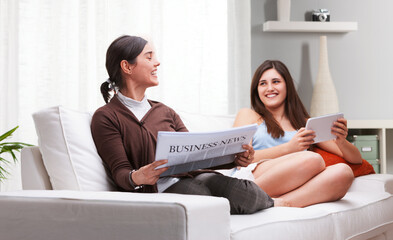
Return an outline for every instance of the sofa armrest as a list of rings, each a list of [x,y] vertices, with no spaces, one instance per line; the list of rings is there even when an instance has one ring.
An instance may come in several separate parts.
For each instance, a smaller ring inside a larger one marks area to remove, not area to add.
[[[51,190],[52,186],[50,182],[49,177],[43,162],[42,157],[40,150],[38,146],[31,147],[26,147],[22,149],[21,154],[21,165],[22,185],[23,190]]]
[[[92,239],[96,240],[119,239],[186,239],[190,240],[205,239],[212,239],[217,240],[230,238],[230,211],[227,199],[207,196],[203,196],[159,193],[153,194],[118,192],[97,192],[42,190],[32,191],[4,192],[0,194],[0,231],[3,239],[18,239]],[[14,226],[23,226],[22,230]]]
[[[371,175],[366,175],[358,177],[356,177],[349,190],[349,191],[354,192],[365,192],[363,191],[372,192],[387,192],[391,194],[393,194],[393,175],[391,174],[369,174]]]

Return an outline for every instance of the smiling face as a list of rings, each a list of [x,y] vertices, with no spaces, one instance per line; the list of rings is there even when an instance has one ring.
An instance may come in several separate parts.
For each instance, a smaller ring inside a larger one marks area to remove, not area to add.
[[[281,107],[285,107],[285,100],[287,96],[286,83],[283,77],[273,68],[265,71],[262,75],[259,81],[258,88],[258,94],[260,99],[267,109],[271,110],[276,109]]]
[[[157,60],[155,52],[151,44],[147,43],[144,48],[142,52],[140,53],[136,59],[136,62],[132,69],[132,79],[137,83],[145,87],[150,87],[158,85],[157,68],[161,63]]]

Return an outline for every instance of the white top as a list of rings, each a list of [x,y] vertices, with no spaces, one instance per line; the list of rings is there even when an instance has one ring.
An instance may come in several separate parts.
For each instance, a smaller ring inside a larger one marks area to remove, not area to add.
[[[117,94],[118,98],[120,101],[122,103],[134,114],[139,121],[144,117],[146,113],[150,110],[151,106],[147,100],[146,94],[144,97],[141,102],[127,97],[123,95],[122,95],[120,91],[118,91]]]

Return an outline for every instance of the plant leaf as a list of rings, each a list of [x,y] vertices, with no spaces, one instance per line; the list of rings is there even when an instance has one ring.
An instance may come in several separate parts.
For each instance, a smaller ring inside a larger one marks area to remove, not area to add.
[[[19,152],[21,148],[25,147],[23,146],[28,146],[23,143],[15,142],[5,142],[0,144],[0,154],[5,153],[9,153],[12,157],[14,162],[18,161],[14,152],[15,151]],[[0,157],[0,182],[3,182],[3,180],[7,179],[8,172],[4,167],[4,165],[6,165],[10,164],[10,161],[2,157]],[[16,127],[8,131],[0,136],[0,142],[9,137],[16,131],[19,126],[16,126]]]
[[[8,172],[1,164],[0,167],[0,174],[3,172],[7,174],[8,174]]]
[[[11,162],[6,159],[1,157],[0,157],[0,162],[7,164],[8,164],[10,163]],[[0,164],[0,166],[1,166],[1,165]]]
[[[15,145],[8,145],[2,146],[2,149],[4,149],[4,152],[11,152],[9,151],[17,150],[17,151],[23,148],[25,146],[19,145],[17,145],[13,144]]]
[[[0,146],[9,145],[19,145],[30,146],[34,146],[34,145],[26,143],[18,142],[3,142],[5,143],[0,143]]]
[[[6,175],[7,175],[10,173],[0,165],[0,182],[4,182],[2,181],[6,179]]]
[[[16,127],[12,129],[0,136],[0,142],[2,141],[8,137],[12,135],[12,133],[20,126],[16,126]]]
[[[4,143],[0,143],[0,155],[4,153],[9,153],[12,157],[15,164],[18,160],[15,154],[15,152],[20,152],[20,149],[27,146],[33,146],[33,145],[25,143],[19,142],[2,142]],[[6,179],[7,179],[8,171],[2,166],[10,164],[10,161],[4,158],[0,157],[0,182],[1,182]],[[9,137],[16,131],[19,126],[16,126],[16,127],[12,129],[0,136],[0,142]]]

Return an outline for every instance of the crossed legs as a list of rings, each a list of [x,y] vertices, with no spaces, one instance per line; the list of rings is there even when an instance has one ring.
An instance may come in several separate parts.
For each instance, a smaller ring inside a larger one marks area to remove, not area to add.
[[[317,153],[306,151],[289,154],[275,159],[273,159],[259,164],[253,173],[255,178],[255,183],[265,191],[270,196],[276,198],[281,198],[287,205],[295,207],[303,207],[318,203],[339,200],[344,196],[351,185],[354,178],[351,168],[345,164],[338,164],[326,167],[322,157]]]
[[[272,207],[274,203],[272,199],[258,186],[253,182],[248,180],[233,178],[219,174],[213,173],[204,173],[192,178],[183,178],[163,192],[168,193],[179,193],[184,194],[207,195],[211,196],[224,197],[228,199],[230,204],[230,210],[231,214],[250,214],[266,208]]]

